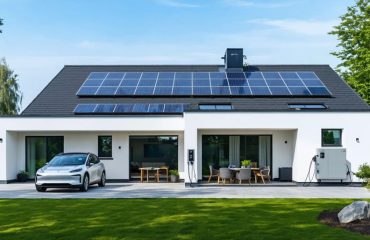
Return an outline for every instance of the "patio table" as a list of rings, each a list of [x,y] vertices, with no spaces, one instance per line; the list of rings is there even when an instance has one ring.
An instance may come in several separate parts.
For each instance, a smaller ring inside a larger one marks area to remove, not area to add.
[[[261,170],[258,168],[250,168],[253,173],[255,181],[256,184],[257,182],[256,173],[257,173]],[[236,172],[241,171],[239,170],[243,168],[238,168],[234,167],[236,168],[229,168],[230,170]]]
[[[149,182],[149,171],[156,171],[156,175],[155,176],[158,183],[159,181],[159,172],[160,168],[152,167],[141,167],[143,168],[139,168],[140,172],[140,181],[143,182],[143,178],[146,170],[147,182]]]

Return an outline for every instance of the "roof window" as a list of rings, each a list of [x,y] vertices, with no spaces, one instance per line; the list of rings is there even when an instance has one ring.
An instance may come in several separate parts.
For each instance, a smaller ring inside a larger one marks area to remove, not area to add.
[[[231,104],[199,104],[199,110],[203,110],[216,111],[214,110],[218,111],[219,109],[219,111],[228,110],[232,110],[233,108]]]
[[[300,103],[298,104],[288,104],[289,108],[293,110],[318,110],[327,109],[327,107],[323,104],[310,104],[312,103],[308,104]]]

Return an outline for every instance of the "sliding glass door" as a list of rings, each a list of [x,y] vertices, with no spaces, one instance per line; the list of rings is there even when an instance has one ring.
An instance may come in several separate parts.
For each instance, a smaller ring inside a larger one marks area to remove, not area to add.
[[[209,165],[213,165],[214,168],[227,167],[231,165],[239,168],[242,160],[251,160],[254,166],[261,167],[270,166],[272,169],[272,136],[270,135],[219,135],[202,135],[202,165],[203,175],[209,175]]]
[[[30,178],[34,178],[37,169],[41,168],[44,164],[52,159],[55,155],[60,153],[64,151],[64,137],[60,136],[26,136],[26,171],[30,173]]]
[[[130,150],[129,154],[130,164],[130,178],[138,178],[140,175],[140,168],[145,167],[162,167],[166,166],[170,169],[178,170],[178,136],[130,136],[129,140]]]

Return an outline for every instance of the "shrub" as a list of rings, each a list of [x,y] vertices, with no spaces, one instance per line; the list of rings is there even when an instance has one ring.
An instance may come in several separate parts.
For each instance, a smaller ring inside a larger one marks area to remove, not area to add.
[[[179,176],[179,174],[178,170],[174,170],[176,169],[172,170],[169,171],[170,175]]]
[[[368,163],[363,163],[365,164],[360,165],[359,169],[357,173],[355,173],[355,177],[356,176],[361,179],[369,185],[370,183],[370,165],[366,164]]]
[[[29,173],[23,170],[21,172],[20,170],[17,174],[17,180],[21,182],[23,182],[27,181],[29,177]]]
[[[251,160],[243,160],[241,163],[241,165],[245,167],[250,166],[251,162]]]

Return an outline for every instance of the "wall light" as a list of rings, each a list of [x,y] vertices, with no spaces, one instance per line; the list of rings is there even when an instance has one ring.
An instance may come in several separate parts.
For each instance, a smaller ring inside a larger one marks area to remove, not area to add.
[[[285,144],[289,143],[287,142],[289,141],[285,140]]]
[[[356,138],[356,142],[359,143],[360,143],[360,142],[359,138]]]
[[[3,141],[2,137],[1,139],[0,137],[0,143],[4,142]]]
[[[121,146],[119,146],[118,149],[121,149]]]

